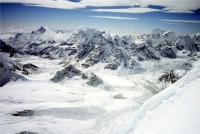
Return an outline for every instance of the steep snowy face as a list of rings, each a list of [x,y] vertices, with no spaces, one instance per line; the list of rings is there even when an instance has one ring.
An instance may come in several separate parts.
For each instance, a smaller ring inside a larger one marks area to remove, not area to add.
[[[183,37],[179,37],[176,42],[176,48],[181,51],[184,50],[188,52],[188,55],[193,56],[191,55],[196,55],[197,51],[198,53],[200,49],[199,50],[198,38],[193,39],[189,36],[183,36],[185,37],[181,36]]]
[[[19,75],[16,73],[14,72],[17,70],[21,70],[20,65],[12,60],[12,59],[9,58],[11,57],[7,57],[9,56],[5,53],[0,52],[0,87],[4,86],[4,85],[10,81],[15,81],[19,79],[25,80],[25,78],[23,76]]]
[[[123,127],[116,132],[118,134],[186,134],[190,133],[195,134],[199,134],[200,129],[199,128],[200,119],[199,116],[200,109],[200,105],[196,103],[200,101],[200,89],[199,91],[200,83],[200,64],[197,63],[195,68],[173,85],[169,87],[163,91],[154,96],[145,102],[142,107],[137,110],[133,115],[130,120],[125,123]]]

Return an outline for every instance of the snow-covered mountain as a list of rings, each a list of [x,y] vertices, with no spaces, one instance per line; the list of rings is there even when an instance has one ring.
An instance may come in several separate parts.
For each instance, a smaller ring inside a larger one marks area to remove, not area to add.
[[[0,114],[2,120],[0,128],[0,132],[5,133],[35,132],[36,133],[59,133],[63,134],[67,132],[72,133],[92,133],[107,134],[116,132],[132,115],[145,101],[156,94],[162,93],[165,88],[176,84],[178,80],[187,76],[189,71],[196,67],[199,62],[200,46],[200,34],[181,36],[177,36],[173,31],[165,31],[158,29],[153,30],[151,34],[143,34],[135,36],[129,35],[125,36],[111,35],[107,32],[89,28],[81,28],[74,31],[49,29],[51,28],[41,26],[38,30],[24,30],[20,29],[17,33],[19,27],[10,31],[1,30],[0,51],[0,74],[1,86],[0,103],[2,107]],[[127,129],[122,128],[119,132],[126,132],[131,133],[130,129],[133,130],[130,123]]]
[[[132,68],[136,65],[138,61],[149,60],[158,60],[162,57],[173,58],[185,56],[196,57],[196,53],[200,51],[199,40],[199,35],[187,36],[176,37],[174,32],[169,31],[165,31],[158,29],[153,30],[152,34],[135,36],[126,36],[120,37],[116,35],[112,37],[104,31],[100,31],[95,29],[86,28],[82,28],[72,32],[67,31],[57,30],[50,29],[46,27],[41,27],[36,30],[29,33],[19,33],[9,39],[7,43],[11,46],[22,52],[25,52],[29,54],[39,55],[44,57],[55,58],[63,58],[68,59],[72,58],[80,63],[85,68],[92,66],[100,62],[106,63],[105,68],[113,69],[114,70],[118,68],[118,66],[123,66],[127,68]]]
[[[168,59],[172,62],[178,60],[184,60],[184,62],[175,64],[177,66],[167,71],[166,70],[162,71],[163,75],[160,74],[160,81],[170,82],[174,83],[178,79],[182,77],[189,70],[187,66],[192,66],[192,62],[198,60],[198,54],[197,54],[200,50],[200,40],[199,42],[200,35],[196,34],[189,36],[178,36],[173,32],[169,31],[165,31],[158,29],[154,29],[151,34],[143,34],[136,36],[125,36],[121,37],[117,35],[112,36],[107,32],[89,28],[81,28],[77,30],[73,31],[61,30],[50,29],[50,28],[41,26],[39,29],[30,32],[18,33],[15,36],[5,39],[5,42],[16,49],[16,51],[26,54],[34,55],[52,59],[62,59],[65,66],[70,65],[75,66],[81,70],[88,70],[85,68],[89,68],[97,64],[102,65],[103,69],[117,70],[119,68],[123,68],[130,71],[135,71],[145,69],[142,64],[146,62],[151,61],[156,64],[158,62],[163,61],[160,59]]]

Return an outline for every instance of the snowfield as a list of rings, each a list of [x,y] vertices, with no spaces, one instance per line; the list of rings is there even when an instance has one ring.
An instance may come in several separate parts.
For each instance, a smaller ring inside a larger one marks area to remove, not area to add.
[[[112,132],[125,121],[130,117],[130,116],[145,100],[153,95],[151,92],[142,87],[136,86],[135,83],[125,77],[120,78],[113,74],[111,75],[108,74],[104,75],[99,70],[99,76],[104,76],[104,80],[106,84],[99,87],[91,87],[86,85],[84,81],[77,77],[70,80],[65,80],[58,84],[48,80],[53,77],[56,71],[64,67],[58,64],[60,60],[51,60],[40,58],[33,56],[27,57],[13,58],[21,63],[32,63],[36,65],[41,69],[38,72],[25,76],[29,81],[22,81],[10,82],[1,88],[0,101],[1,109],[0,113],[1,119],[0,130],[2,134],[19,133],[24,131],[42,133],[57,133],[61,134],[70,133],[108,133]],[[17,111],[28,110],[34,110],[34,115],[30,117],[15,117],[11,114]],[[114,98],[114,96],[120,94],[125,98]]]
[[[200,130],[199,126],[200,122],[200,116],[199,118],[200,108],[200,103],[199,105],[200,99],[200,64],[198,63],[195,68],[191,71],[185,76],[173,85],[146,101],[133,115],[129,121],[115,133],[120,134],[191,134],[199,134]]]

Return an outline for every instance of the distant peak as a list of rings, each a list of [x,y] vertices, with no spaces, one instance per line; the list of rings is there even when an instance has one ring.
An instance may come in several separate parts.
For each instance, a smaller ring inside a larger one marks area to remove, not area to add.
[[[82,27],[84,28],[79,28],[78,31],[86,31],[84,32],[88,31],[89,32],[94,31],[98,31],[98,30],[94,28]]]
[[[46,30],[46,28],[42,26],[36,31],[42,32],[40,33],[44,33]]]

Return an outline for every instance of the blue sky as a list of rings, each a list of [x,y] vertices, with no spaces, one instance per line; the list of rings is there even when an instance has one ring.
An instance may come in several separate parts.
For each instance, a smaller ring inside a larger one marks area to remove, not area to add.
[[[111,32],[121,34],[127,34],[144,33],[151,32],[155,28],[160,28],[164,30],[170,30],[175,31],[179,34],[190,34],[200,32],[200,2],[197,0],[159,0],[163,2],[157,2],[157,0],[8,0],[1,0],[1,23],[23,24],[27,24],[52,25],[59,25],[69,29],[76,29],[80,27],[91,27],[97,28],[101,30],[108,30]]]

